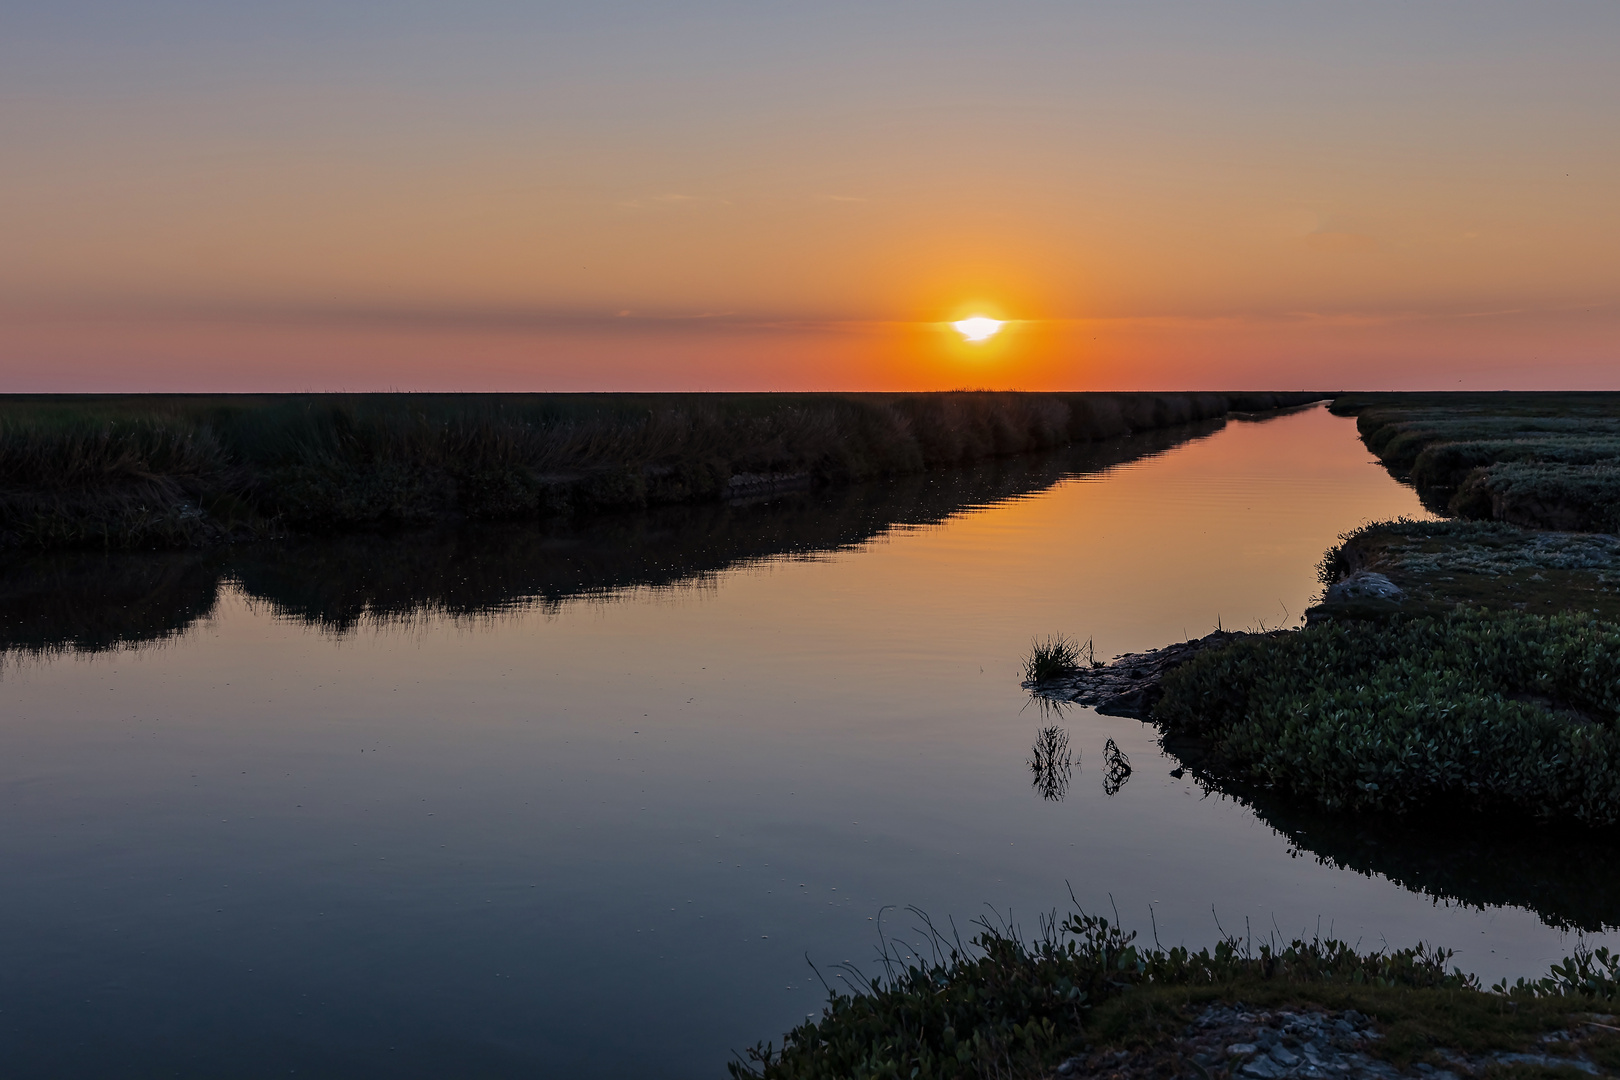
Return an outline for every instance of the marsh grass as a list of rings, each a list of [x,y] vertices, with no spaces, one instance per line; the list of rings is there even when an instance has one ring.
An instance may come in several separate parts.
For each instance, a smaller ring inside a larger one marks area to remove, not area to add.
[[[894,476],[1224,416],[1231,408],[1270,409],[1313,399],[1310,394],[1049,394],[957,392],[934,394],[396,394],[241,396],[0,397],[0,547],[177,546],[292,531],[313,532],[384,528],[453,520],[534,520],[595,510],[726,499],[730,494]]]
[[[1092,646],[1089,640],[1083,645],[1061,634],[1033,640],[1030,651],[1024,661],[1024,674],[1026,682],[1037,683],[1069,675],[1092,663]]]
[[[1392,472],[1410,481],[1431,509],[1470,518],[1495,519],[1535,528],[1610,532],[1620,530],[1620,394],[1416,394],[1348,395],[1334,401],[1333,411],[1355,415],[1362,440]]]
[[[1031,650],[1024,662],[1025,682],[1030,683],[1039,682],[1072,674],[1079,670],[1103,667],[1095,657],[1094,638],[1081,642],[1060,634],[1032,640]]]
[[[1400,608],[1411,613],[1441,613],[1462,606],[1543,614],[1582,612],[1620,623],[1620,538],[1608,534],[1537,531],[1493,521],[1418,521],[1402,520],[1370,524],[1343,536],[1318,565],[1318,576],[1326,587],[1356,569],[1382,573],[1408,594]]]
[[[1150,1045],[1185,1028],[1187,1008],[1219,1000],[1266,1008],[1310,1003],[1334,1010],[1354,1009],[1375,1019],[1384,1037],[1368,1050],[1398,1065],[1441,1060],[1437,1047],[1473,1053],[1543,1049],[1542,1033],[1579,1027],[1595,1008],[1610,1010],[1620,993],[1620,957],[1582,946],[1540,978],[1484,988],[1478,979],[1451,965],[1451,951],[1427,946],[1366,951],[1330,937],[1286,939],[1228,935],[1206,950],[1142,945],[1118,923],[1077,909],[1065,918],[1042,916],[1036,935],[1027,938],[1011,918],[994,915],[973,920],[966,942],[953,924],[941,928],[918,909],[907,909],[917,921],[906,938],[888,934],[880,911],[878,949],[872,974],[853,964],[838,965],[821,978],[829,996],[823,1012],[787,1033],[781,1044],[758,1043],[727,1065],[734,1080],[877,1080],[899,1076],[930,1080],[1047,1076],[1059,1062],[1082,1049]],[[1593,1054],[1620,1052],[1599,1039]]]
[[[1221,778],[1306,801],[1329,811],[1410,813],[1424,807],[1499,812],[1533,820],[1609,827],[1620,823],[1620,626],[1580,614],[1550,616],[1464,609],[1439,616],[1397,616],[1383,621],[1337,620],[1288,634],[1244,638],[1204,652],[1165,676],[1153,719],[1169,737],[1200,740],[1208,749],[1207,770]]]
[[[163,640],[206,617],[226,584],[276,615],[342,635],[361,625],[406,626],[441,617],[469,625],[527,610],[600,599],[628,589],[680,590],[712,588],[715,573],[764,559],[815,558],[861,544],[889,529],[934,526],[968,509],[1044,490],[1065,476],[1139,459],[1216,431],[1219,421],[1143,433],[1128,439],[1070,445],[1050,452],[993,459],[944,473],[907,475],[883,481],[793,492],[768,500],[728,500],[655,507],[635,512],[582,515],[551,523],[474,523],[412,531],[287,538],[269,542],[115,554],[96,551],[7,552],[0,560],[0,653],[55,648],[91,650]],[[1044,723],[1061,721],[1062,704],[1033,698]]]
[[[1544,461],[1497,463],[1475,469],[1467,475],[1447,505],[1452,512],[1468,517],[1493,518],[1536,528],[1611,532],[1620,531],[1620,438],[1615,439],[1608,459],[1579,465]]]
[[[1226,936],[1209,950],[1140,945],[1114,921],[1078,910],[1063,919],[1042,917],[1036,935],[1027,939],[1009,917],[974,919],[971,940],[911,909],[918,923],[904,940],[880,931],[875,975],[849,964],[833,969],[824,1013],[787,1033],[782,1045],[758,1044],[729,1065],[732,1077],[777,1080],[875,1080],[881,1076],[950,1080],[969,1077],[1042,1075],[1084,1046],[1126,1046],[1148,1042],[1184,1027],[1183,1008],[1217,999],[1261,1006],[1310,1001],[1335,1009],[1354,1008],[1378,1020],[1386,1035],[1375,1051],[1399,1064],[1429,1058],[1437,1045],[1473,1052],[1526,1049],[1546,1031],[1568,1026],[1573,1016],[1616,997],[1615,957],[1582,948],[1541,979],[1484,989],[1477,979],[1449,965],[1451,952],[1426,946],[1365,952],[1334,938],[1266,939]]]

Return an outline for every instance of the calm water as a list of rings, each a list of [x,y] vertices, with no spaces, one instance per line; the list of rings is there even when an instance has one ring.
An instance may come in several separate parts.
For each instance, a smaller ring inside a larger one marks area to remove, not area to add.
[[[729,1053],[817,1011],[824,994],[807,964],[869,958],[882,905],[915,905],[962,922],[992,906],[1025,922],[1075,895],[1146,930],[1151,904],[1163,943],[1208,944],[1225,928],[1331,931],[1366,945],[1440,941],[1484,976],[1538,972],[1573,944],[1568,929],[1620,923],[1620,887],[1589,866],[1511,838],[1378,832],[1209,795],[1173,777],[1149,727],[1076,709],[1060,720],[1080,761],[1062,798],[1042,798],[1027,762],[1044,718],[1019,688],[1018,663],[1034,633],[1094,637],[1099,656],[1149,647],[1215,628],[1295,623],[1317,589],[1313,566],[1335,535],[1365,520],[1421,512],[1416,497],[1369,460],[1350,423],[1315,409],[1261,423],[1235,423],[868,488],[598,522],[566,536],[511,529],[144,557],[37,560],[0,579],[0,632],[9,648],[0,677],[0,1072],[22,1076],[718,1076]],[[1123,788],[1108,794],[1102,750],[1113,737],[1135,766]]]

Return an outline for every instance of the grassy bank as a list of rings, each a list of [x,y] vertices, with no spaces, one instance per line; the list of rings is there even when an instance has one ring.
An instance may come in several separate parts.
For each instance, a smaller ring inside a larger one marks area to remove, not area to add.
[[[1380,874],[1449,901],[1531,907],[1552,924],[1594,930],[1620,925],[1620,882],[1594,854],[1612,843],[1620,819],[1620,538],[1608,533],[1535,529],[1501,520],[1375,522],[1341,538],[1318,567],[1326,593],[1301,631],[1260,635],[1216,635],[1097,669],[1047,642],[1032,651],[1026,675],[1038,693],[1110,707],[1121,673],[1151,677],[1131,682],[1137,715],[1158,724],[1167,747],[1205,787],[1244,800],[1302,850],[1348,870]],[[1394,472],[1414,482],[1430,504],[1461,513],[1470,485],[1493,483],[1506,465],[1546,478],[1613,437],[1616,395],[1387,395],[1336,400],[1334,410],[1358,413],[1362,436]],[[1577,513],[1540,486],[1541,520],[1604,522],[1614,504],[1595,500]]]
[[[1319,567],[1326,594],[1301,631],[1216,639],[1154,653],[1156,682],[1141,712],[1207,784],[1240,794],[1262,793],[1327,812],[1361,814],[1493,814],[1499,818],[1610,829],[1620,825],[1620,541],[1602,532],[1551,532],[1495,520],[1402,521],[1372,524],[1342,538]],[[1386,395],[1338,398],[1334,411],[1357,413],[1361,436],[1389,467],[1458,514],[1482,509],[1495,516],[1605,526],[1620,505],[1604,487],[1601,453],[1620,455],[1620,394]],[[1112,668],[1092,676],[1068,658],[1068,682],[1104,683]],[[1029,678],[1040,682],[1039,662],[1053,665],[1050,645],[1031,654]],[[1568,477],[1583,469],[1579,500]],[[1488,506],[1469,493],[1495,492]]]
[[[213,613],[227,584],[277,615],[340,634],[356,625],[408,623],[425,617],[479,620],[509,612],[632,588],[666,589],[700,586],[718,573],[750,561],[834,551],[864,543],[892,528],[934,525],[968,509],[1044,490],[1066,476],[1090,473],[1162,452],[1218,431],[1223,421],[1213,420],[1047,451],[992,459],[960,468],[787,493],[772,498],[698,502],[618,513],[581,515],[548,524],[472,523],[391,533],[284,538],[260,543],[139,552],[66,551],[14,552],[0,562],[0,667],[8,657],[135,647],[181,633]]]
[[[1036,394],[962,392],[930,394],[384,395],[0,397],[0,548],[178,547],[286,533],[378,529],[461,520],[537,520],[595,511],[725,499],[910,473],[1246,412],[1290,406],[1321,397],[1309,394]]]
[[[1402,593],[1397,603],[1379,605],[1330,596],[1318,610],[1325,615],[1441,614],[1463,607],[1495,611],[1564,612],[1589,613],[1607,621],[1620,622],[1620,538],[1610,534],[1536,531],[1496,522],[1403,520],[1370,524],[1347,535],[1324,558],[1318,574],[1326,587],[1356,574],[1375,573],[1385,576]]]
[[[1219,1050],[1220,1060],[1183,1059],[1172,1045],[1195,1008],[1214,1001],[1239,1002],[1250,1008],[1311,1007],[1354,1011],[1377,1031],[1366,1052],[1396,1066],[1455,1063],[1458,1055],[1523,1052],[1555,1046],[1569,1060],[1620,1064],[1608,1032],[1585,1025],[1594,1010],[1607,1010],[1620,992],[1620,958],[1581,950],[1537,980],[1485,989],[1472,977],[1448,967],[1450,952],[1426,947],[1364,953],[1343,942],[1321,939],[1258,943],[1231,937],[1204,951],[1141,945],[1106,919],[1078,912],[1061,922],[1043,920],[1040,935],[1027,941],[1014,929],[981,921],[969,942],[923,921],[910,942],[884,939],[874,978],[847,967],[829,974],[844,976],[847,989],[830,995],[825,1012],[785,1035],[781,1047],[760,1044],[731,1066],[732,1076],[790,1080],[876,1080],[886,1078],[1048,1077],[1087,1053],[1116,1064],[1134,1051],[1159,1059],[1146,1075],[1234,1075],[1242,1059]],[[1575,1036],[1547,1040],[1548,1033],[1573,1031]]]
[[[1515,819],[1609,827],[1620,824],[1620,541],[1606,534],[1532,531],[1499,522],[1389,521],[1357,529],[1325,556],[1320,571],[1328,595],[1301,632],[1248,637],[1204,652],[1165,676],[1153,718],[1168,739],[1217,782],[1264,789],[1332,812],[1492,812]],[[1394,589],[1370,598],[1339,587],[1378,574]]]
[[[1358,431],[1367,447],[1397,476],[1412,483],[1431,509],[1473,519],[1493,519],[1535,528],[1613,532],[1620,528],[1620,393],[1497,393],[1493,394],[1368,394],[1340,396],[1331,406],[1336,413],[1357,416]]]
[[[1546,616],[1512,612],[1461,611],[1446,615],[1327,622],[1296,632],[1250,637],[1205,652],[1166,675],[1154,718],[1169,740],[1196,740],[1201,769],[1240,784],[1267,788],[1333,811],[1406,813],[1431,808],[1489,811],[1541,820],[1608,826],[1620,823],[1620,627],[1585,614]]]

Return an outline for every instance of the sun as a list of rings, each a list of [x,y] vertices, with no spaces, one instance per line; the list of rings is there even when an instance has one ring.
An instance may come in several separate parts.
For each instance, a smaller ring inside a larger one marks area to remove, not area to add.
[[[969,342],[982,342],[994,336],[1002,329],[1004,322],[984,316],[974,316],[952,323],[953,327]]]

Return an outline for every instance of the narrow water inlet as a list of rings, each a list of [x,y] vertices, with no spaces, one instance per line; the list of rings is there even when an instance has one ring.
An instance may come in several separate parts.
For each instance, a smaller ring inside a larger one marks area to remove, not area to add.
[[[1109,458],[1002,462],[986,471],[704,510],[713,516],[627,518],[619,532],[353,538],[197,557],[56,564],[55,579],[76,608],[13,607],[0,683],[0,855],[11,870],[0,909],[0,1056],[41,1074],[98,1075],[112,1068],[307,1075],[533,1074],[715,1076],[730,1052],[818,1011],[824,992],[807,965],[867,959],[882,906],[912,904],[963,923],[989,903],[1027,924],[1068,896],[1146,928],[1150,903],[1164,943],[1208,944],[1221,921],[1297,932],[1321,924],[1347,940],[1442,943],[1487,978],[1540,971],[1568,945],[1523,896],[1491,894],[1483,911],[1418,888],[1358,847],[1342,867],[1313,858],[1314,823],[1202,796],[1138,722],[1077,710],[1042,716],[1017,685],[1031,634],[1093,639],[1098,660],[1227,627],[1295,622],[1317,589],[1314,565],[1336,536],[1363,521],[1423,511],[1356,440],[1352,422],[1315,410],[1147,443]],[[1050,727],[1075,761],[1060,799],[1032,784],[1031,745]],[[1109,741],[1131,772],[1111,784]]]

